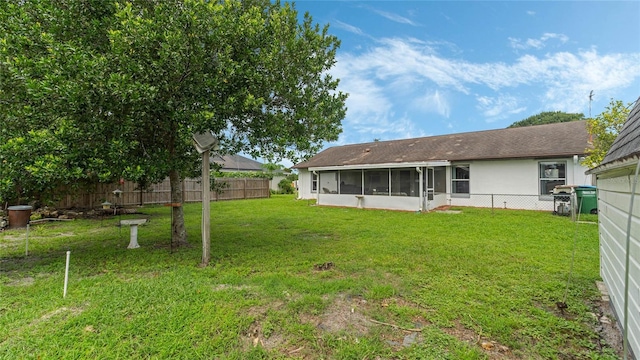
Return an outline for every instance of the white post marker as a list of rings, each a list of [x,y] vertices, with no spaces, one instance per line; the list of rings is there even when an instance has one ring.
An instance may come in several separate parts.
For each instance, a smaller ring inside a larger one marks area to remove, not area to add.
[[[205,131],[205,132],[193,135],[194,145],[198,153],[202,155],[202,217],[201,228],[203,247],[202,261],[201,266],[207,266],[210,260],[210,163],[209,152],[219,150],[219,144],[217,136],[209,131]]]
[[[66,254],[66,261],[65,274],[64,285],[63,298],[65,298],[67,293],[68,277],[69,268],[70,256],[70,251],[67,251]]]
[[[209,151],[205,151],[202,155],[202,216],[201,227],[203,248],[202,265],[206,266],[210,260],[210,162]]]
[[[28,256],[28,248],[29,232],[29,225],[27,222],[26,233],[26,241],[25,256]]]

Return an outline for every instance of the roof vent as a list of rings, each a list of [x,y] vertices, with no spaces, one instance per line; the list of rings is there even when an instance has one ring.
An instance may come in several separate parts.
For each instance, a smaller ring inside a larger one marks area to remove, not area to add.
[[[366,153],[370,152],[370,148],[367,148],[363,151],[366,152],[368,152]]]

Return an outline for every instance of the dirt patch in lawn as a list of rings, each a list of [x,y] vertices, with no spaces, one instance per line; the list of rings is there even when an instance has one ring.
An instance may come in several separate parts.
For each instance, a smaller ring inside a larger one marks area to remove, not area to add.
[[[418,314],[406,327],[395,325],[393,313],[385,314],[385,308],[391,304],[402,307],[415,308],[419,312],[425,309],[400,297],[369,301],[360,296],[338,294],[330,300],[325,298],[327,305],[320,315],[302,311],[298,316],[300,323],[311,325],[317,332],[317,341],[322,343],[322,333],[356,338],[370,335],[372,328],[382,329],[379,335],[386,344],[396,351],[415,345],[419,345],[425,341],[423,331],[429,328],[433,329],[434,325]],[[256,319],[243,334],[242,341],[244,349],[260,346],[269,351],[276,351],[284,355],[304,359],[312,359],[317,357],[317,348],[308,342],[293,339],[268,322],[268,314],[272,311],[286,311],[286,302],[275,302],[275,303],[249,308],[248,313]],[[498,360],[516,359],[521,358],[512,349],[465,326],[459,321],[455,321],[451,327],[438,327],[438,330],[472,347],[480,349],[489,359]],[[596,330],[601,337],[597,345],[602,352],[612,347],[617,354],[621,354],[621,337],[612,313],[608,306],[608,302],[597,302],[597,309],[598,326]],[[391,320],[378,321],[370,316],[375,313],[383,317]],[[229,290],[227,286],[222,286],[216,290]]]
[[[593,314],[597,321],[595,329],[599,336],[597,345],[601,351],[604,348],[611,348],[616,355],[621,358],[623,357],[623,338],[621,328],[620,328],[610,304],[610,300],[607,288],[604,283],[599,281],[596,285],[602,295],[591,307],[595,309]]]
[[[47,322],[53,319],[67,319],[71,317],[74,317],[80,314],[84,311],[84,307],[62,307],[44,314],[39,318],[33,320],[28,326],[37,326],[45,322]]]
[[[271,310],[277,310],[282,308],[284,304],[281,302],[273,302],[273,303],[266,305],[255,306],[248,309],[246,314],[256,319],[242,335],[241,341],[244,349],[260,346],[268,350],[271,350],[282,347],[286,342],[286,340],[282,334],[276,332],[265,334],[263,330],[263,326],[268,313]],[[235,286],[221,284],[214,287],[214,291],[220,291],[232,289],[237,290],[243,290],[251,287]]]
[[[365,308],[369,305],[366,300],[356,297],[340,294],[333,301],[326,309],[324,313],[319,316],[308,316],[301,318],[302,322],[311,323],[315,325],[318,329],[332,333],[345,331],[359,335],[367,334],[372,324],[363,313]]]
[[[515,356],[507,346],[503,345],[496,341],[482,336],[477,333],[473,330],[467,328],[458,321],[456,321],[455,326],[448,328],[442,328],[441,330],[451,336],[455,337],[455,338],[472,346],[480,347],[489,359],[518,359],[519,357]]]
[[[5,285],[10,286],[18,286],[16,287],[23,286],[30,286],[34,284],[36,280],[32,277],[28,276],[26,277],[20,278],[10,281]]]

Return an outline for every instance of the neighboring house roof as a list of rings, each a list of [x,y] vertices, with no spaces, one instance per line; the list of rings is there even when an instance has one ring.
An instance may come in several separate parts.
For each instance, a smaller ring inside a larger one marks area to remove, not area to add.
[[[578,121],[532,126],[473,132],[398,140],[338,146],[326,149],[308,160],[293,167],[300,168],[375,164],[409,163],[435,161],[460,161],[502,159],[563,157],[585,154],[590,144],[586,121]]]
[[[264,171],[263,164],[259,162],[252,159],[247,158],[240,155],[217,155],[211,160],[221,166],[221,171],[257,171],[261,172]]]

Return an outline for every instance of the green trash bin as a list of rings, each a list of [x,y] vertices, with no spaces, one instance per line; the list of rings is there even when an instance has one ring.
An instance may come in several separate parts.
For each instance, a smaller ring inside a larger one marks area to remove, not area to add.
[[[575,188],[576,197],[577,205],[580,209],[580,213],[587,214],[597,214],[597,190],[595,186],[580,186]]]

